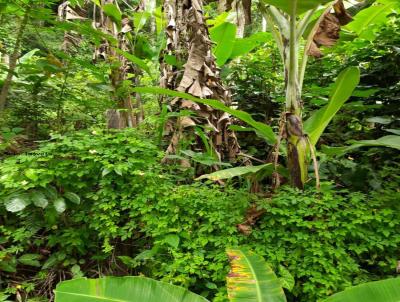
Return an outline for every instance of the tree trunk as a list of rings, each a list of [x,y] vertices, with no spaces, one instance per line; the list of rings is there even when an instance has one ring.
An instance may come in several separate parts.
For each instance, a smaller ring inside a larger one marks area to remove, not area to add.
[[[116,109],[111,109],[107,112],[108,126],[111,128],[119,128],[136,127],[138,124],[138,118],[135,116],[132,95],[126,82],[128,73],[135,73],[138,77],[138,73],[134,71],[138,69],[122,55],[118,54],[109,42],[105,40],[101,46],[95,50],[94,58],[101,58],[109,62],[112,67],[110,77],[111,84],[113,88],[112,100],[114,100]],[[127,40],[126,33],[133,31],[133,23],[127,18],[123,18],[122,23],[122,28],[118,29],[117,25],[112,21],[110,17],[106,16],[102,10],[100,10],[98,21],[96,15],[93,16],[94,20],[97,24],[97,28],[108,34],[112,35],[118,42],[118,48],[129,53],[132,51],[129,41]],[[118,7],[117,3],[113,0],[102,0],[101,5],[110,4],[114,4]],[[133,80],[135,83],[136,79]]]
[[[167,49],[165,50],[161,66],[162,74],[160,86],[170,89],[188,93],[200,98],[210,98],[218,100],[226,105],[230,106],[230,93],[223,85],[220,78],[218,69],[211,51],[212,45],[203,13],[202,0],[165,0],[164,9],[167,19]],[[172,127],[174,133],[170,144],[167,150],[168,154],[176,154],[179,148],[179,143],[194,133],[196,128],[205,133],[213,150],[220,160],[228,159],[233,161],[239,152],[239,146],[235,134],[228,129],[232,122],[232,118],[227,114],[204,105],[197,104],[188,100],[180,99],[174,99],[169,104],[173,111],[190,110],[195,112],[197,116],[183,117],[175,120]],[[199,151],[207,151],[207,146],[198,135],[192,148]]]
[[[17,61],[19,57],[20,53],[20,49],[24,32],[28,22],[30,9],[29,7],[25,12],[24,16],[21,21],[19,27],[13,52],[10,57],[9,62],[9,67],[7,75],[2,87],[0,95],[0,112],[4,110],[6,106],[8,94],[11,87],[12,81],[13,76],[17,65]]]

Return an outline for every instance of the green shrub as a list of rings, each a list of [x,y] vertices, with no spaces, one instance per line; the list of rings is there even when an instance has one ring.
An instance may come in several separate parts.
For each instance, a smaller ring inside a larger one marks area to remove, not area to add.
[[[225,254],[226,248],[239,245],[248,247],[262,255],[284,276],[289,271],[297,281],[289,298],[298,301],[313,301],[339,291],[352,284],[383,278],[395,273],[400,237],[400,212],[392,196],[398,193],[394,185],[381,192],[366,194],[326,189],[320,194],[310,190],[305,192],[284,188],[270,199],[248,194],[242,190],[201,183],[177,185],[175,175],[159,164],[162,154],[154,144],[133,129],[114,133],[98,132],[81,132],[68,136],[57,136],[33,153],[9,158],[0,163],[0,215],[2,222],[0,229],[0,270],[7,284],[19,284],[27,291],[43,288],[44,284],[54,286],[59,279],[81,276],[96,277],[100,275],[133,275],[140,274],[185,286],[215,301],[226,301],[224,285],[229,263]],[[246,221],[246,210],[255,204],[266,212],[253,227],[249,236],[238,232],[237,225]],[[7,292],[15,291],[15,285],[8,287]],[[33,281],[21,284],[20,279]]]

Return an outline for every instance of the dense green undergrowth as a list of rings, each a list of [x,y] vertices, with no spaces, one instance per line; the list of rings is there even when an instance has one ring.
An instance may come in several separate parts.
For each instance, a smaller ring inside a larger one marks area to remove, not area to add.
[[[387,189],[367,194],[331,188],[327,182],[320,194],[311,189],[303,192],[285,187],[270,198],[252,195],[240,189],[200,183],[177,184],[178,175],[166,171],[159,163],[163,155],[151,140],[145,138],[136,129],[112,133],[97,130],[77,132],[67,136],[56,136],[34,152],[4,159],[0,166],[0,218],[0,267],[2,278],[0,288],[8,292],[24,289],[31,296],[48,294],[60,279],[82,276],[94,277],[101,275],[143,275],[185,286],[215,301],[227,301],[224,287],[228,264],[225,248],[239,245],[249,247],[266,258],[285,279],[289,271],[295,279],[295,286],[288,296],[289,301],[315,301],[339,291],[350,285],[395,275],[400,240],[399,193],[394,186],[388,184]],[[252,228],[247,236],[238,231],[237,225],[245,222],[248,209],[253,206],[265,212]]]

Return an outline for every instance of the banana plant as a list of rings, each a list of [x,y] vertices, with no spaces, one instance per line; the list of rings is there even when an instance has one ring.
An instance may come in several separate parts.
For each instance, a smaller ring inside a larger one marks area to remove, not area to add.
[[[95,302],[99,301],[108,302],[161,302],[208,302],[209,300],[184,288],[144,277],[107,277],[95,279],[80,278],[59,283],[55,291],[55,302]],[[260,256],[246,249],[236,248],[238,249],[228,249],[227,253],[230,260],[231,270],[227,277],[228,298],[230,302],[287,302],[283,288],[284,280],[277,277],[266,261]],[[321,302],[400,302],[400,277],[368,283],[349,288],[328,298]]]
[[[320,29],[321,24],[330,18],[339,25],[343,25],[351,20],[350,16],[346,14],[342,0],[309,0],[305,1],[297,0],[262,0],[260,7],[274,37],[282,58],[284,68],[286,96],[285,112],[282,116],[282,127],[281,134],[285,133],[287,160],[292,185],[302,189],[308,178],[308,160],[313,153],[313,149],[321,134],[335,114],[351,95],[354,88],[358,85],[360,76],[358,68],[349,68],[340,74],[328,105],[312,116],[305,129],[303,125],[302,108],[302,90],[307,63],[309,55],[319,53],[318,46],[333,44],[335,40],[316,43],[316,36]],[[331,14],[333,8],[337,19],[332,19]],[[278,148],[276,148],[274,156],[278,156]],[[313,156],[315,168],[317,168],[315,156]],[[280,135],[278,142],[284,137]]]

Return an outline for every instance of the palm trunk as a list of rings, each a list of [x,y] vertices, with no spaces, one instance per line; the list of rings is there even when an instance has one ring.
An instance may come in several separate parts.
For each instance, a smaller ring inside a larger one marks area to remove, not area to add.
[[[20,53],[20,49],[24,32],[28,22],[30,9],[29,7],[25,12],[24,16],[21,21],[19,27],[17,34],[16,41],[13,52],[10,57],[9,63],[9,67],[7,75],[2,87],[0,95],[0,112],[5,109],[10,88],[11,88],[13,76],[17,65],[17,61]]]
[[[211,51],[212,45],[203,13],[203,9],[201,0],[186,1],[182,0],[166,0],[164,6],[164,10],[167,17],[167,48],[164,54],[164,60],[161,67],[162,71],[161,86],[166,88],[189,93],[196,97],[217,99],[226,105],[230,105],[230,93],[223,85],[220,78],[218,69]],[[204,131],[215,154],[221,159],[235,159],[239,151],[239,146],[235,134],[228,129],[233,120],[229,115],[204,105],[199,105],[187,100],[175,99],[170,103],[174,111],[185,110],[192,110],[198,115],[194,117],[186,117],[176,120],[172,126],[175,132],[166,153],[176,154],[179,148],[179,143],[193,133],[193,129],[197,126]],[[192,149],[207,151],[207,147],[198,136]],[[176,57],[177,64],[167,64],[165,57]]]

